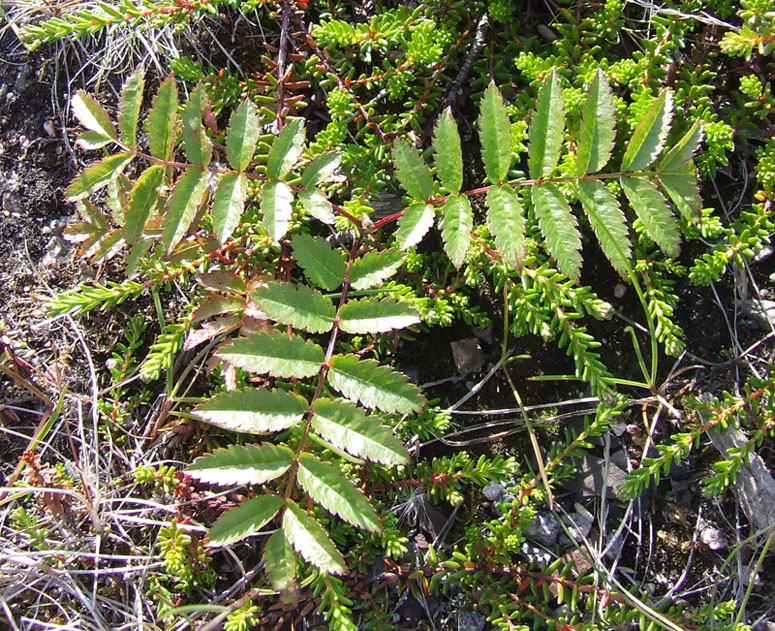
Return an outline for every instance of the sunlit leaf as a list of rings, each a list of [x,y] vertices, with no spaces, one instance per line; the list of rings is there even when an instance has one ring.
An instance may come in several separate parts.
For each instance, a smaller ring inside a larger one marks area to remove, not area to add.
[[[404,254],[398,250],[392,249],[388,249],[380,251],[372,250],[360,258],[354,260],[350,268],[349,278],[351,286],[357,290],[363,290],[378,286],[391,277],[398,271],[404,259]]]
[[[234,444],[197,458],[187,471],[190,476],[202,482],[224,486],[247,484],[263,484],[279,477],[289,469],[294,459],[294,452],[287,447],[270,443],[242,445]]]
[[[652,182],[640,178],[622,177],[621,181],[624,192],[652,240],[667,254],[672,257],[678,257],[680,246],[680,234],[679,227],[663,196]]]
[[[433,184],[430,171],[418,151],[406,141],[399,138],[393,143],[393,156],[397,177],[404,190],[413,198],[419,201],[430,199],[433,195]]]
[[[516,194],[510,186],[491,186],[486,197],[486,203],[488,210],[487,216],[490,229],[494,237],[497,249],[508,263],[517,268],[521,267],[525,251],[525,229],[523,211]]]
[[[277,389],[271,391],[265,388],[249,388],[245,390],[237,390],[220,393],[194,408],[195,413],[209,423],[228,430],[257,434],[277,432],[292,426],[300,421],[308,408],[308,402],[302,397],[292,393]]]
[[[178,100],[178,92],[174,77],[170,75],[161,84],[153,100],[146,122],[146,130],[148,134],[148,142],[150,151],[153,156],[162,160],[170,160],[175,144],[175,131],[177,118]]]
[[[598,69],[595,78],[589,87],[589,93],[583,111],[578,146],[576,153],[576,174],[581,176],[591,173],[595,173],[604,167],[609,160],[614,146],[616,129],[616,113],[612,91],[606,80],[602,70]]]
[[[539,226],[549,252],[556,261],[560,270],[571,279],[578,280],[581,266],[581,236],[577,229],[577,221],[561,191],[552,183],[532,186],[532,198],[536,216],[539,221]]]
[[[510,120],[500,92],[492,81],[486,90],[480,105],[479,130],[482,158],[488,179],[493,183],[500,183],[506,180],[512,159],[512,136]]]
[[[225,546],[238,541],[258,531],[274,517],[283,505],[283,501],[279,496],[263,495],[256,498],[250,499],[223,514],[213,525],[208,536],[208,546]]]
[[[320,155],[315,158],[306,167],[301,179],[301,186],[308,189],[317,185],[330,179],[341,163],[342,158],[342,154],[338,152],[333,152]]]
[[[555,71],[553,69],[551,73],[545,80],[539,92],[536,109],[531,120],[529,131],[528,163],[530,177],[534,179],[551,177],[558,163],[563,141],[565,120],[564,109],[564,102],[560,82]]]
[[[136,148],[137,125],[143,96],[144,84],[144,70],[142,66],[138,66],[135,70],[127,79],[123,85],[119,101],[118,118],[118,126],[122,142],[130,149]]]
[[[195,165],[205,167],[209,164],[212,152],[212,143],[202,127],[202,115],[209,110],[209,101],[204,87],[201,83],[192,92],[184,109],[182,117],[182,135],[185,152],[191,162]]]
[[[638,171],[650,166],[662,150],[669,131],[673,113],[673,102],[672,93],[668,90],[663,90],[633,133],[622,160],[621,171]]]
[[[335,312],[335,307],[331,299],[303,284],[298,285],[291,283],[273,282],[264,287],[259,287],[252,295],[253,299],[260,309],[269,317],[285,325],[289,325],[313,333],[324,333],[332,329]]]
[[[143,234],[143,230],[152,210],[157,203],[165,169],[159,165],[153,165],[144,171],[138,179],[133,188],[130,195],[130,204],[126,213],[123,231],[124,239],[131,244],[135,243]]]
[[[244,175],[240,173],[229,172],[222,175],[218,183],[213,199],[211,212],[213,220],[213,229],[220,243],[224,243],[228,239],[239,224],[240,219],[244,211],[245,201],[247,193],[247,180]]]
[[[134,156],[128,152],[122,152],[104,158],[100,161],[90,166],[72,181],[65,191],[65,198],[69,201],[77,201],[109,184],[111,180],[119,175],[124,167]]]
[[[292,245],[296,261],[304,271],[307,278],[311,283],[330,291],[336,290],[341,284],[347,269],[344,253],[338,249],[334,249],[323,237],[314,237],[306,233],[299,233],[292,238]]]
[[[202,202],[206,188],[206,173],[203,169],[192,168],[179,178],[168,201],[164,221],[164,227],[163,242],[165,250],[169,253],[173,248],[187,232],[197,212],[199,206]]]
[[[448,107],[438,118],[435,126],[433,139],[434,157],[437,173],[443,187],[450,193],[458,193],[462,185],[463,176],[461,142],[456,122]]]
[[[319,372],[324,359],[323,349],[312,341],[296,336],[288,336],[283,333],[276,332],[272,333],[256,333],[247,338],[239,338],[219,349],[215,355],[239,368],[259,374],[270,374],[277,377],[288,378],[294,377],[300,379],[313,376]]]
[[[593,180],[578,180],[578,195],[592,227],[600,242],[602,250],[618,273],[624,278],[628,277],[629,262],[631,255],[631,247],[626,218],[620,207],[617,199],[605,185],[599,181]]]
[[[291,592],[295,589],[296,579],[296,556],[291,545],[287,540],[282,530],[278,529],[269,537],[264,550],[264,566],[272,588],[280,592],[284,598],[292,596]]]
[[[332,225],[335,221],[332,204],[322,192],[316,189],[310,190],[302,190],[298,192],[299,200],[306,211],[311,215],[320,221],[326,224]]]
[[[420,202],[412,204],[405,209],[398,221],[398,228],[395,234],[402,250],[418,244],[432,226],[435,218],[435,212],[433,206]]]
[[[443,219],[442,236],[445,251],[456,268],[460,268],[463,263],[469,247],[473,225],[473,213],[468,198],[463,195],[451,195],[443,205]]]
[[[339,315],[340,328],[347,333],[360,334],[366,334],[379,333],[411,326],[420,322],[419,314],[406,303],[402,303],[390,298],[369,297],[349,301],[341,309]]]
[[[267,176],[271,178],[282,178],[292,169],[301,154],[305,138],[304,119],[296,118],[290,121],[280,132],[273,142],[267,161]]]
[[[704,132],[702,121],[698,118],[689,130],[667,153],[660,163],[660,172],[667,173],[679,170],[681,166],[690,160],[697,150],[704,137]]]
[[[292,215],[293,192],[289,185],[281,181],[269,181],[264,184],[261,205],[263,213],[263,222],[272,241],[277,243],[287,232]]]
[[[308,562],[322,571],[334,574],[345,574],[347,570],[344,559],[325,531],[316,520],[289,498],[283,520],[283,532],[296,551]]]
[[[73,113],[79,121],[84,127],[105,137],[115,140],[117,136],[116,130],[109,115],[103,107],[92,97],[82,90],[79,90],[71,101],[71,108]]]

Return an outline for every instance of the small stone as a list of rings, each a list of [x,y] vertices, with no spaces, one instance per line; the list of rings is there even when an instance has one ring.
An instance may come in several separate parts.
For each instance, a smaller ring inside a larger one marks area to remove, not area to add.
[[[717,528],[704,528],[700,534],[700,541],[706,545],[713,551],[718,551],[724,549],[726,546],[726,538],[723,532]]]
[[[53,121],[47,119],[43,124],[43,128],[45,132],[48,136],[52,138],[56,136],[56,130]]]
[[[594,521],[587,515],[578,512],[574,512],[568,514],[563,520],[572,536],[572,540],[563,534],[560,538],[561,544],[566,545],[570,544],[576,541],[580,541],[590,533]]]
[[[483,488],[483,493],[486,498],[490,501],[496,501],[503,496],[505,490],[503,486],[494,482],[492,482]]]
[[[749,318],[756,321],[760,329],[766,331],[770,331],[775,325],[775,301],[767,300],[746,300],[742,302],[742,310],[744,315]]]
[[[463,339],[450,343],[456,368],[462,377],[470,373],[475,373],[481,370],[487,357],[479,344],[479,340],[475,337]]]
[[[762,247],[755,255],[753,260],[756,264],[764,261],[771,257],[775,250],[771,245],[767,244]]]
[[[614,296],[618,299],[622,298],[625,294],[627,290],[627,286],[622,283],[617,283],[614,288]]]
[[[486,618],[482,615],[476,612],[465,610],[461,610],[458,615],[458,631],[483,631],[486,623]]]
[[[557,520],[552,513],[542,513],[533,519],[524,531],[526,536],[543,545],[548,547],[553,545],[556,541],[561,529],[561,525]]]
[[[524,542],[521,548],[521,553],[530,564],[537,565],[548,565],[554,558],[551,553],[536,545],[530,542]]]

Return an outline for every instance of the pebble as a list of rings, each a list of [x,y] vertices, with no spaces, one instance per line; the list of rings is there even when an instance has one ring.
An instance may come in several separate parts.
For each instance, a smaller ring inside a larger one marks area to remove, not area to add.
[[[768,331],[775,327],[775,301],[769,300],[751,300],[750,299],[742,301],[742,311],[745,316],[756,321],[760,329]]]
[[[483,631],[486,623],[486,618],[482,615],[476,612],[465,610],[459,612],[458,617],[458,631]]]
[[[525,541],[521,548],[521,553],[530,564],[537,565],[548,565],[554,558],[552,554],[541,547],[530,542]]]
[[[771,257],[775,250],[772,245],[764,245],[755,255],[753,260],[756,264],[762,262]]]
[[[505,489],[500,483],[492,482],[483,488],[483,493],[486,498],[490,501],[496,501],[504,495]]]
[[[706,545],[713,551],[718,551],[724,549],[726,546],[726,538],[723,532],[717,528],[704,528],[700,534],[700,541]]]
[[[536,516],[524,530],[524,534],[538,543],[548,547],[553,545],[557,539],[561,529],[561,525],[552,513],[547,512]]]

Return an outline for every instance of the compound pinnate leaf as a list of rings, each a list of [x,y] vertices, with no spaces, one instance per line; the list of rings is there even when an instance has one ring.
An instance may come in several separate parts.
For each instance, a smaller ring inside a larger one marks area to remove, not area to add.
[[[348,398],[370,408],[377,408],[388,413],[408,413],[420,411],[425,403],[419,388],[410,383],[406,376],[378,363],[374,360],[362,360],[354,355],[335,355],[329,363],[328,381],[333,387],[341,392]]]
[[[491,183],[501,183],[507,178],[512,159],[512,138],[511,125],[508,114],[500,92],[492,81],[485,92],[480,105],[479,130],[482,157],[486,174]]]
[[[613,94],[602,71],[599,68],[589,89],[589,94],[582,113],[580,137],[576,154],[576,174],[581,176],[591,173],[595,173],[604,167],[610,158],[615,141],[616,113],[613,98]]]
[[[137,142],[137,125],[143,96],[144,84],[144,68],[140,65],[128,78],[123,85],[119,102],[118,126],[122,142],[130,149],[135,149]]]
[[[125,216],[125,223],[123,229],[123,235],[126,242],[132,244],[139,240],[143,233],[143,230],[152,210],[159,198],[159,190],[163,180],[164,168],[159,165],[153,165],[142,173],[135,184],[130,194],[130,204]]]
[[[680,235],[679,226],[661,194],[655,184],[647,180],[639,178],[621,177],[621,182],[624,192],[652,240],[669,256],[678,257],[680,248]]]
[[[341,284],[347,269],[347,264],[342,251],[334,248],[322,237],[313,237],[306,232],[293,236],[292,243],[295,259],[304,271],[308,280],[322,288],[331,291],[336,290]]]
[[[663,173],[679,170],[682,165],[689,161],[697,150],[704,137],[704,131],[701,120],[697,119],[693,125],[680,141],[671,148],[660,163],[660,171]]]
[[[117,133],[109,115],[103,107],[92,97],[82,90],[79,90],[71,101],[71,108],[74,114],[82,125],[91,131],[113,140],[117,139]]]
[[[291,283],[273,282],[264,287],[258,288],[253,294],[253,299],[261,310],[271,318],[283,324],[313,333],[324,333],[332,329],[335,312],[335,307],[331,299],[305,285],[295,285]]]
[[[362,257],[354,260],[350,268],[349,278],[352,287],[357,290],[364,290],[381,284],[396,273],[404,260],[404,254],[398,250],[392,249],[387,249],[382,251],[370,251]]]
[[[272,241],[277,243],[287,232],[292,215],[293,192],[289,185],[281,181],[268,181],[263,187],[261,204],[263,213],[263,222]]]
[[[679,173],[663,174],[659,179],[659,183],[686,220],[692,223],[696,223],[700,216],[703,205],[702,199],[698,192],[698,184],[694,167],[691,163],[685,163],[683,168],[687,173]],[[691,169],[684,169],[688,165]]]
[[[398,221],[398,228],[395,234],[402,250],[418,244],[434,223],[435,213],[433,206],[420,202],[412,204],[404,210]]]
[[[530,124],[529,135],[528,161],[530,177],[534,179],[550,177],[557,166],[563,141],[565,120],[564,111],[564,102],[560,82],[555,71],[553,69],[551,75],[545,79],[538,95],[537,105]]]
[[[177,119],[178,99],[178,92],[174,77],[170,75],[160,86],[153,100],[146,122],[146,128],[150,152],[155,157],[162,160],[167,160],[171,158],[175,143],[175,128]]]
[[[664,90],[651,107],[633,133],[622,160],[621,171],[639,171],[651,165],[662,150],[670,128],[673,110],[673,99],[670,91]]]
[[[301,396],[278,389],[270,390],[263,388],[250,388],[242,391],[238,390],[221,393],[199,405],[194,410],[197,415],[209,423],[228,430],[259,434],[277,432],[292,426],[300,421],[308,408],[308,402]]]
[[[377,418],[368,417],[362,409],[347,401],[321,398],[315,401],[313,405],[314,415],[312,421],[312,425],[316,432],[337,447],[346,451],[354,456],[382,463],[388,466],[406,463],[409,456],[401,441],[396,438],[390,429],[380,423]]]
[[[342,159],[342,154],[338,152],[332,152],[319,155],[307,165],[301,179],[301,186],[305,188],[313,187],[330,179],[340,164]]]
[[[280,132],[273,142],[267,161],[267,177],[281,179],[291,170],[301,154],[305,138],[303,119],[297,118],[290,121]]]
[[[226,152],[229,163],[236,171],[245,171],[249,165],[253,157],[260,133],[259,121],[255,106],[250,100],[244,100],[231,116],[227,130],[226,145]]]
[[[227,448],[218,449],[211,453],[197,458],[187,471],[189,475],[202,482],[224,486],[239,484],[263,484],[279,477],[289,469],[294,460],[294,453],[287,447],[270,443],[248,445],[232,445]]]
[[[292,547],[287,540],[282,530],[277,529],[269,538],[264,549],[264,566],[272,588],[282,593],[284,598],[289,597],[295,588],[296,578],[296,557]]]
[[[486,203],[488,210],[487,219],[498,250],[507,262],[520,269],[525,252],[525,229],[523,211],[516,194],[510,186],[491,186],[486,197]]]
[[[65,191],[65,198],[69,201],[77,201],[109,184],[111,180],[118,176],[123,168],[134,156],[128,152],[122,152],[104,158],[100,161],[88,167],[85,171],[75,178]]]
[[[430,171],[418,151],[406,141],[398,138],[393,145],[393,158],[397,176],[400,183],[409,196],[419,201],[428,200],[433,196],[433,183]]]
[[[450,193],[458,193],[462,185],[463,175],[461,142],[456,122],[448,107],[439,117],[435,126],[433,142],[434,154],[434,160],[439,178],[443,187]]]
[[[578,196],[586,213],[591,225],[597,236],[604,253],[618,273],[624,278],[628,277],[629,262],[631,255],[631,245],[629,237],[626,218],[620,207],[617,199],[602,182],[594,180],[579,180],[578,185]]]
[[[358,489],[336,468],[319,460],[310,454],[302,453],[299,458],[298,481],[312,499],[331,513],[337,515],[345,521],[355,526],[371,532],[382,532],[382,525],[378,515],[364,494]]]
[[[262,374],[268,373],[274,376],[284,378],[294,377],[299,379],[313,376],[319,372],[324,358],[323,349],[312,342],[296,336],[288,336],[282,333],[256,333],[248,338],[239,338],[222,347],[216,354],[220,358],[229,362],[235,366],[251,372]]]
[[[170,252],[186,233],[190,226],[204,197],[207,182],[206,173],[203,169],[191,168],[177,182],[168,201],[164,222],[163,244],[166,252]]]
[[[335,218],[332,205],[324,194],[316,188],[311,190],[302,190],[298,192],[298,197],[304,208],[308,213],[323,223],[331,225],[335,223]]]
[[[213,229],[220,243],[223,244],[231,235],[238,225],[244,209],[248,183],[246,178],[242,173],[229,172],[222,175],[219,181],[214,195],[211,209],[213,224]]]
[[[349,301],[341,309],[339,315],[340,328],[347,333],[358,334],[364,334],[379,333],[409,327],[421,321],[417,312],[410,306],[390,298],[369,297]]]
[[[470,242],[473,225],[473,214],[468,197],[461,195],[452,195],[445,202],[443,208],[443,219],[442,236],[445,251],[456,268],[460,268],[466,256]]]
[[[202,115],[209,110],[209,101],[203,85],[199,84],[192,92],[184,109],[182,117],[182,135],[185,152],[191,162],[195,165],[205,167],[209,164],[212,153],[212,143],[202,127]]]
[[[344,575],[347,570],[344,558],[318,522],[294,502],[288,498],[287,503],[287,509],[284,514],[282,528],[284,535],[298,553],[308,562],[322,571],[334,574]]]
[[[557,187],[552,184],[544,184],[532,186],[532,198],[536,216],[539,221],[540,230],[546,241],[547,250],[557,262],[559,270],[572,279],[577,280],[579,276],[581,265],[581,237],[577,229],[577,221],[563,195]]]
[[[280,497],[269,495],[263,495],[256,498],[250,499],[223,514],[213,525],[208,536],[208,546],[225,546],[236,542],[255,533],[275,517],[283,505],[283,501]]]

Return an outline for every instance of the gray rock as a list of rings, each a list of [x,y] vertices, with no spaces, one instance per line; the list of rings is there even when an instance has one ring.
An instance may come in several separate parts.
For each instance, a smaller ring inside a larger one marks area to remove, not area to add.
[[[530,564],[539,565],[548,565],[554,559],[553,555],[544,549],[526,540],[521,547],[521,553]]]
[[[486,498],[490,501],[497,501],[504,495],[505,489],[501,484],[492,482],[483,488],[483,493]]]
[[[466,338],[450,343],[456,368],[461,376],[466,376],[467,374],[480,372],[487,358],[487,356],[480,346],[478,338],[472,337]]]
[[[486,618],[482,615],[473,611],[463,610],[458,613],[457,624],[458,631],[483,631],[486,623]]]
[[[775,325],[775,301],[767,300],[753,300],[750,299],[742,301],[741,305],[744,316],[753,320],[758,324],[759,328],[765,331],[770,331]]]
[[[565,487],[585,497],[600,497],[604,491],[608,499],[619,499],[619,489],[625,480],[626,472],[611,461],[607,465],[604,459],[586,454],[583,458],[575,460],[578,473]]]
[[[726,547],[726,538],[723,532],[717,528],[710,528],[710,527],[702,530],[700,534],[700,541],[709,547],[712,551],[718,551]]]
[[[756,264],[764,261],[771,257],[775,250],[772,245],[764,245],[755,255],[753,260]]]
[[[533,519],[524,531],[525,535],[535,541],[547,547],[552,546],[556,541],[561,529],[561,525],[557,520],[552,513],[542,513]]]

